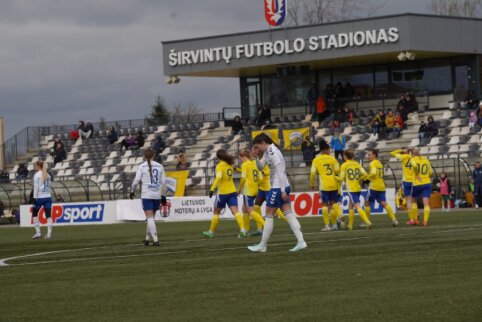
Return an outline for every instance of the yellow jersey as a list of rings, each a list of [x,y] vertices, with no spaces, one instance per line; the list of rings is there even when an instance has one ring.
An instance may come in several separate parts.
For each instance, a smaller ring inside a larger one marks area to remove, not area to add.
[[[413,186],[418,186],[427,184],[431,184],[431,177],[430,177],[433,171],[430,162],[426,157],[416,156],[411,159],[411,163],[413,168],[414,174]]]
[[[411,162],[411,158],[412,158],[410,154],[405,153],[401,154],[402,150],[396,150],[391,152],[391,155],[401,162],[402,166],[403,176],[402,181],[412,183],[414,177],[413,172],[413,168]]]
[[[260,171],[261,176],[261,180],[259,180],[259,187],[258,185],[259,190],[266,191],[270,191],[271,187],[270,182],[270,169],[268,165],[266,165],[262,171]]]
[[[310,175],[310,187],[314,187],[315,179],[317,172],[319,176],[319,191],[335,191],[339,189],[339,185],[338,181],[336,177],[339,173],[340,167],[338,161],[332,156],[325,154],[321,154],[312,161],[312,165]]]
[[[236,192],[236,188],[233,181],[233,177],[234,169],[233,165],[230,165],[224,161],[220,161],[216,167],[216,176],[214,181],[211,187],[211,191],[218,189],[218,194],[223,195],[234,193]]]
[[[385,183],[384,180],[384,167],[382,163],[381,163],[378,159],[374,160],[370,163],[370,168],[368,176],[368,178],[370,182],[369,188],[376,191],[385,191],[386,189]]]
[[[347,188],[348,192],[361,192],[362,188],[359,181],[366,179],[367,175],[366,171],[363,168],[359,163],[353,160],[349,160],[342,164],[340,170],[339,181],[345,181]]]
[[[262,178],[261,171],[258,170],[255,160],[248,160],[243,163],[241,167],[241,176],[240,183],[238,189],[238,193],[242,193],[243,195],[252,197],[257,196],[258,190],[258,186],[259,182]]]

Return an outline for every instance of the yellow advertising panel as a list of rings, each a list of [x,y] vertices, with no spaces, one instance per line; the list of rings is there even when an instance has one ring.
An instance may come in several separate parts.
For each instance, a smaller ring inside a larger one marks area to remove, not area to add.
[[[287,130],[283,130],[284,145],[284,149],[287,150],[301,150],[301,145],[305,136],[310,134],[309,133],[310,129],[308,127],[304,128],[295,129]]]
[[[166,172],[166,177],[168,193],[167,194],[168,196],[172,196],[181,197],[185,195],[185,191],[186,183],[189,173],[189,171],[187,170],[182,170],[184,171],[180,171]]]
[[[279,131],[276,127],[276,129],[268,129],[264,130],[252,131],[252,139],[253,139],[258,135],[264,133],[270,137],[273,141],[274,143],[279,145]]]

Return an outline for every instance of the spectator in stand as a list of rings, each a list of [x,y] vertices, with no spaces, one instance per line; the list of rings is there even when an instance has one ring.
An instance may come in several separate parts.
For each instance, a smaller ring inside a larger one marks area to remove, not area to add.
[[[395,116],[393,112],[394,111],[389,110],[387,114],[385,119],[386,129],[386,133],[390,133],[394,131],[395,127]]]
[[[442,172],[439,179],[440,193],[442,197],[442,210],[443,212],[446,208],[447,213],[450,210],[451,186],[450,181],[447,176],[445,172]]]
[[[134,149],[138,149],[144,146],[145,142],[145,139],[142,131],[138,131],[137,135],[135,139]]]
[[[243,129],[243,124],[240,116],[236,116],[234,119],[233,123],[232,128],[231,134],[234,135],[240,135],[243,133],[244,127]]]
[[[154,151],[156,156],[162,153],[166,147],[166,144],[162,137],[162,135],[158,134],[156,136],[156,140],[153,147],[153,151]]]
[[[0,203],[0,218],[4,216],[5,214],[5,207],[3,202],[1,200]]]
[[[78,138],[82,140],[83,139],[88,139],[93,133],[93,126],[91,122],[89,120],[86,124],[82,121],[80,121],[77,129],[78,133]]]
[[[323,96],[319,96],[317,102],[317,121],[321,123],[328,115],[329,117],[329,112],[327,109],[327,103],[324,97]]]
[[[64,145],[60,138],[58,137],[56,137],[54,141],[54,147],[58,144],[60,143],[63,148],[64,146]]]
[[[382,138],[380,134],[384,135],[383,134],[385,126],[385,114],[384,112],[381,108],[369,124],[370,128],[371,126],[373,136],[378,136],[378,138]]]
[[[54,147],[53,150],[53,156],[54,166],[58,163],[59,163],[66,159],[67,155],[63,144],[61,143],[63,142],[57,142]]]
[[[120,151],[124,150],[122,149],[124,148],[127,150],[132,147],[135,146],[136,142],[136,140],[131,133],[130,135],[129,133],[128,137],[123,139],[120,144]]]
[[[419,108],[419,105],[414,94],[409,94],[408,97],[408,101],[406,106],[407,108],[407,114],[418,112]]]
[[[476,114],[473,110],[471,113],[470,111],[469,122],[469,129],[473,128],[474,127],[478,124],[478,119]]]
[[[1,171],[0,172],[0,183],[9,183],[9,174],[5,169]]]
[[[107,137],[108,139],[109,144],[114,144],[118,139],[118,134],[116,130],[113,126],[111,126],[108,131]]]
[[[271,111],[269,107],[265,104],[259,111],[258,113],[256,125],[261,126],[266,125],[266,123],[268,120],[270,125],[271,123]]]
[[[395,115],[395,125],[393,130],[396,138],[400,137],[400,134],[404,127],[404,122],[399,112],[396,112]]]
[[[478,124],[481,128],[482,126],[482,103],[481,103],[478,110],[476,110],[476,115],[478,119]]]
[[[317,98],[318,97],[317,92],[316,85],[313,83],[307,93],[307,98],[309,110],[308,112],[311,114],[313,119],[315,119],[316,108]]]
[[[351,126],[355,125],[354,124],[355,117],[355,113],[353,111],[350,107],[346,106],[344,109],[344,112],[346,116],[346,120],[350,125]]]
[[[433,118],[431,115],[428,119],[426,137],[430,139],[434,137],[438,136],[438,127],[437,123],[435,123]]]
[[[177,158],[177,162],[176,167],[177,170],[186,170],[188,167],[188,163],[187,156],[184,151],[181,151],[176,158]]]
[[[474,199],[475,207],[478,208],[482,205],[482,171],[481,164],[480,162],[476,162],[474,166],[474,171],[473,169],[472,177],[474,181]]]
[[[18,180],[22,180],[27,179],[28,175],[29,175],[29,171],[25,165],[26,164],[21,163],[19,166],[17,170],[17,174],[16,179]]]
[[[408,102],[405,96],[406,95],[402,95],[401,94],[400,99],[397,105],[397,109],[399,107],[401,107],[405,109],[407,106]]]
[[[479,101],[476,96],[474,91],[473,90],[469,90],[471,91],[468,91],[467,95],[464,101],[464,106],[465,108],[470,110],[477,109],[478,104],[479,106]]]
[[[338,107],[335,112],[333,117],[333,121],[335,121],[339,124],[345,122],[345,117],[343,111],[341,107]]]
[[[346,138],[342,133],[341,135],[339,129],[336,129],[330,143],[331,148],[335,151],[335,158],[341,162],[343,162],[343,153],[346,148]]]
[[[335,86],[335,92],[337,97],[345,97],[345,92],[343,86],[341,82],[338,82]]]
[[[355,89],[351,84],[350,82],[347,82],[345,85],[344,93],[346,97],[351,98],[353,98],[355,95]]]
[[[306,165],[306,166],[310,167],[314,158],[315,158],[315,147],[312,141],[311,140],[309,135],[306,135],[301,145],[301,148],[303,156],[304,161]]]
[[[340,123],[338,121],[334,120],[335,121],[332,121],[330,125],[331,132],[332,136],[336,131],[340,131]]]
[[[65,203],[65,201],[62,195],[61,194],[57,194],[56,197],[55,202],[58,203]]]
[[[419,129],[419,139],[420,141],[426,137],[427,131],[427,126],[424,121],[421,121],[421,123]]]

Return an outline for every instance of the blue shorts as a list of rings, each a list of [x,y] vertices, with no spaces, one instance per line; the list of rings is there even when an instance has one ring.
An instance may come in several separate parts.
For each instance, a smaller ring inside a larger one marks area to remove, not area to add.
[[[373,202],[376,201],[380,203],[381,202],[386,202],[386,192],[384,191],[378,191],[370,189],[368,192],[368,198],[369,202]]]
[[[343,194],[342,193],[338,193],[338,197],[337,202],[342,203],[343,203]]]
[[[281,194],[281,189],[279,188],[275,188],[270,190],[266,199],[266,206],[272,208],[280,208],[285,204],[290,204],[291,202],[289,197],[290,195],[290,187],[285,187],[285,191],[288,196],[288,200],[286,201],[283,200]]]
[[[405,197],[411,197],[412,195],[413,184],[411,182],[407,182],[403,181],[402,183],[403,191]]]
[[[348,192],[348,196],[349,196],[351,202],[354,204],[360,203],[360,198],[361,192]]]
[[[247,207],[254,207],[254,205],[256,197],[250,196],[243,196],[244,201],[244,205]]]
[[[238,207],[238,200],[237,193],[230,193],[232,194],[217,195],[216,198],[215,204],[215,208],[224,209],[227,205],[230,207],[234,207],[232,206]]]
[[[153,211],[154,213],[158,211],[160,209],[161,201],[160,199],[142,199],[142,207],[144,211]]]
[[[37,198],[35,202],[33,207],[35,210],[39,210],[43,207],[45,209],[52,209],[52,198]]]
[[[258,191],[257,198],[263,200],[261,201],[266,201],[268,196],[269,191],[260,190],[260,188]]]
[[[413,198],[417,198],[421,196],[424,198],[430,198],[432,191],[432,184],[424,184],[426,185],[414,186],[413,185],[412,196]]]
[[[340,199],[339,198],[338,190],[334,190],[336,191],[321,191],[320,193],[320,197],[323,202],[323,203],[336,202]]]

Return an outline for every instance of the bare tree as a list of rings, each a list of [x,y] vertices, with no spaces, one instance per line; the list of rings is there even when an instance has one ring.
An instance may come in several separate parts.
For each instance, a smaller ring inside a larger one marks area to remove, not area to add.
[[[429,10],[438,15],[452,16],[469,17],[480,17],[482,13],[482,0],[431,0],[429,6]]]
[[[373,16],[375,14],[385,5],[385,1],[377,0],[293,0],[289,1],[288,14],[290,18],[289,25],[315,24],[326,23],[337,21],[341,21],[356,18]]]
[[[191,102],[186,103],[188,104],[183,105],[178,103],[173,106],[170,111],[170,114],[174,120],[180,118],[185,117],[189,118],[195,115],[203,113],[202,112],[202,108],[201,110],[198,106]]]

